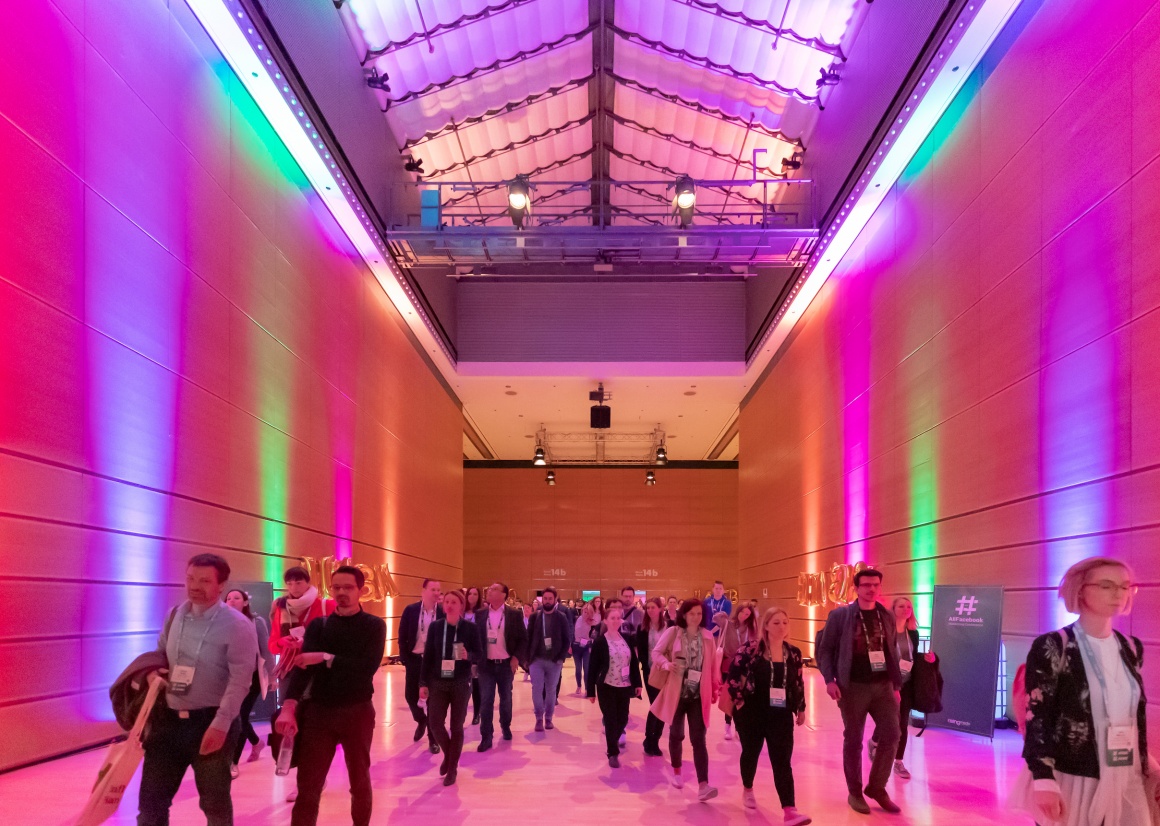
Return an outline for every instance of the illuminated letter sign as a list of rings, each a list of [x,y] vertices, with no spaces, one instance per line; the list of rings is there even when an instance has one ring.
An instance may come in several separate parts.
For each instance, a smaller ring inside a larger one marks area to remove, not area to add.
[[[853,585],[853,577],[859,571],[872,567],[863,561],[852,565],[836,563],[827,571],[798,573],[797,602],[804,607],[824,606],[828,603],[839,605],[849,604],[854,600]]]
[[[349,559],[339,559],[332,557],[300,557],[302,564],[310,575],[311,581],[324,599],[331,598],[331,577],[335,569],[344,565],[352,565],[363,573],[365,582],[361,596],[362,600],[370,602],[380,602],[389,597],[397,596],[399,592],[386,563],[380,563],[372,566],[362,563],[355,563]]]

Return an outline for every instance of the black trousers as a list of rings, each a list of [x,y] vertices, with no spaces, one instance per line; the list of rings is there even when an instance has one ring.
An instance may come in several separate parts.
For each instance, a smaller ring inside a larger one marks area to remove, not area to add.
[[[429,730],[446,757],[451,770],[456,770],[463,749],[464,735],[464,722],[471,691],[469,680],[462,680],[437,678],[428,687]],[[450,732],[447,727],[449,716]]]
[[[246,742],[255,745],[259,742],[259,738],[251,723],[250,718],[253,708],[261,693],[260,678],[255,670],[250,690],[244,699],[240,709],[239,717],[241,734],[238,738],[233,754],[233,764],[238,764]]]
[[[899,702],[895,699],[893,685],[887,682],[861,683],[853,682],[841,689],[842,695],[839,704],[844,724],[843,745],[843,766],[849,794],[862,794],[862,756],[864,732],[867,715],[874,720],[879,746],[872,763],[866,788],[871,794],[883,791],[890,776],[899,736]]]
[[[630,687],[615,687],[602,682],[596,685],[597,700],[602,714],[605,733],[607,756],[619,755],[619,739],[626,729],[629,717],[630,703],[635,691]]]
[[[708,781],[708,754],[706,740],[706,726],[701,699],[699,695],[688,696],[682,695],[675,710],[669,733],[669,746],[671,765],[676,769],[682,766],[682,746],[685,734],[685,723],[687,718],[693,753],[694,765],[699,783]]]
[[[908,739],[908,732],[914,701],[914,691],[913,680],[908,680],[903,686],[900,692],[900,733],[898,745],[894,760],[903,761]],[[876,747],[878,743],[877,727],[871,739]]]
[[[747,704],[734,719],[742,748],[740,763],[741,779],[745,788],[752,788],[762,748],[766,747],[774,778],[775,785],[782,808],[795,806],[795,789],[791,762],[794,743],[794,714],[786,708],[755,708],[751,710]]]
[[[659,750],[659,742],[664,730],[664,722],[658,718],[651,711],[647,714],[645,730],[645,746],[650,745]],[[650,704],[654,702],[661,691],[646,683],[645,688]]]
[[[192,767],[199,796],[199,804],[206,817],[207,826],[233,826],[230,768],[234,745],[239,736],[240,725],[236,719],[232,722],[224,747],[208,755],[200,755],[201,741],[217,713],[217,708],[201,709],[189,712],[185,719],[165,705],[154,714],[145,743],[145,752],[139,796],[138,826],[168,826],[170,806],[179,789],[187,769]],[[166,702],[162,697],[159,704]]]
[[[295,748],[297,753],[298,772],[297,776],[298,796],[292,811],[291,826],[313,826],[317,823],[321,793],[338,745],[342,747],[350,782],[352,823],[356,826],[369,826],[372,810],[372,790],[370,772],[370,751],[375,725],[375,710],[371,701],[349,706],[327,707],[309,701],[303,704]]]
[[[420,705],[419,687],[422,658],[418,655],[410,654],[402,658],[405,670],[405,683],[404,696],[415,722],[423,726],[428,726],[428,714]],[[431,733],[428,729],[428,742],[435,742]]]
[[[481,726],[480,731],[482,741],[489,742],[493,739],[495,702],[497,691],[499,696],[499,720],[502,732],[510,732],[512,717],[512,702],[514,677],[509,660],[492,661],[483,659],[479,667],[479,675]]]

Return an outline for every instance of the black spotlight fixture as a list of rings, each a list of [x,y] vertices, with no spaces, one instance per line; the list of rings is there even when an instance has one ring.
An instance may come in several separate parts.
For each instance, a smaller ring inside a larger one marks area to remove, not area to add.
[[[654,472],[650,470],[646,474],[646,478],[645,482],[646,486],[656,486],[656,476]]]
[[[590,408],[590,429],[607,429],[611,427],[611,409],[604,402],[611,399],[611,394],[606,393],[601,382],[598,386],[598,390],[589,392],[590,401],[594,401],[598,403]]]
[[[668,461],[666,446],[662,443],[656,448],[656,465],[666,465]]]
[[[802,156],[800,152],[794,152],[791,157],[782,159],[781,164],[783,172],[787,172],[791,170],[799,170],[802,165]]]
[[[547,464],[545,452],[544,448],[538,444],[535,449],[532,465],[537,466],[546,466]]]
[[[522,230],[531,211],[531,196],[529,179],[521,174],[508,184],[508,214],[516,228]]]
[[[554,471],[549,470],[546,475],[545,481],[548,486],[556,486],[556,477]]]
[[[695,210],[696,194],[695,182],[688,176],[680,176],[675,183],[675,191],[673,201],[673,211],[681,228],[686,228],[692,224]]]
[[[422,158],[416,158],[413,156],[406,156],[406,160],[404,166],[405,171],[422,175],[424,174]]]
[[[820,91],[821,87],[829,86],[834,86],[838,84],[840,80],[840,76],[836,71],[832,69],[820,69],[820,78],[815,82]]]

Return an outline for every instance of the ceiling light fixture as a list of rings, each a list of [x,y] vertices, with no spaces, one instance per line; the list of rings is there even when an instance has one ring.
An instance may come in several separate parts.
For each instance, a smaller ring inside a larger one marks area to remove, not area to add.
[[[664,442],[657,447],[656,454],[656,465],[666,465],[668,461],[667,451]]]
[[[845,217],[828,228],[822,241],[812,255],[803,275],[758,346],[750,369],[760,372],[785,341],[825,283],[850,250],[903,171],[932,132],[945,112],[1019,5],[1021,0],[975,0],[964,13],[973,16],[957,21],[941,53],[944,57],[926,73],[925,84],[913,93],[904,113],[900,113],[896,126],[897,135],[887,138],[844,205]]]
[[[646,477],[645,482],[646,486],[655,486],[656,482],[656,473],[650,470],[646,473]]]
[[[546,475],[545,481],[548,486],[556,486],[556,477],[554,471],[548,471]]]
[[[546,466],[547,464],[544,448],[540,445],[538,443],[534,451],[533,466]]]
[[[674,213],[677,217],[678,221],[682,228],[692,225],[695,210],[696,194],[695,182],[688,176],[680,176],[675,183],[675,192],[673,202]]]
[[[517,229],[523,229],[531,210],[531,200],[530,183],[526,176],[520,175],[508,183],[508,208],[509,216]]]

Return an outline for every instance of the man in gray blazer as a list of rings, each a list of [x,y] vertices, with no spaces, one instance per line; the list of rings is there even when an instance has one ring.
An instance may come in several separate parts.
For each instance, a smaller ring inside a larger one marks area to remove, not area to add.
[[[828,696],[839,703],[844,725],[843,763],[851,808],[862,814],[870,814],[866,796],[878,803],[885,812],[896,813],[900,811],[885,789],[900,734],[899,713],[899,693],[902,681],[895,648],[896,626],[890,611],[877,601],[882,582],[882,573],[870,568],[856,572],[854,579],[857,601],[830,611],[816,654],[819,668],[826,682]],[[862,788],[862,753],[865,722],[869,714],[877,726],[878,747],[872,762],[868,784]]]

